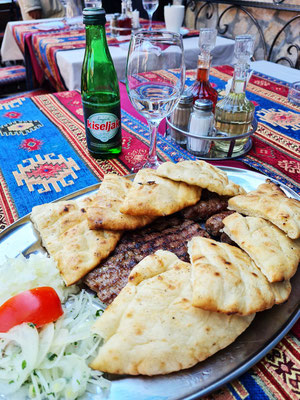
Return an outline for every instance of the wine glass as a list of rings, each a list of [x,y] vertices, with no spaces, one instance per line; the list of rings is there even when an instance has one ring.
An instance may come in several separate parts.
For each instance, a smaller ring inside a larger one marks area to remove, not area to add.
[[[148,14],[149,20],[149,30],[153,29],[152,28],[152,18],[154,13],[157,9],[159,4],[159,0],[144,0],[142,1],[143,7]]]
[[[142,168],[149,168],[156,169],[160,163],[157,158],[156,149],[156,140],[158,127],[161,120],[170,114],[178,103],[184,89],[185,77],[185,67],[182,38],[180,34],[163,31],[154,31],[142,30],[132,35],[128,54],[126,70],[126,85],[128,94],[131,102],[137,111],[146,118],[151,132],[149,153],[146,162],[138,163],[133,167],[132,172],[136,172]],[[176,69],[176,73],[169,72],[170,69]]]

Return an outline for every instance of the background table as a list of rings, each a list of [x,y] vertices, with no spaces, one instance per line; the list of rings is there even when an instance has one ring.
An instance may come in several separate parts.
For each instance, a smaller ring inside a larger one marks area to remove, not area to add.
[[[149,133],[145,122],[133,108],[128,99],[124,85],[120,84],[122,108],[122,153],[119,158],[111,160],[94,160],[87,152],[80,94],[74,91],[15,99],[10,102],[0,102],[0,130],[1,142],[0,163],[0,229],[31,211],[32,206],[48,202],[100,181],[105,173],[127,174],[133,164],[141,159],[147,153],[149,142]],[[228,165],[243,168],[253,168],[287,185],[300,194],[300,139],[299,135],[300,121],[299,107],[294,106],[287,101],[288,84],[257,72],[251,78],[247,95],[256,104],[256,116],[258,120],[258,128],[253,138],[253,148],[247,155],[236,160],[213,162],[218,165]],[[299,398],[300,350],[298,343],[300,336],[300,324],[298,323],[271,352],[246,373],[206,399],[214,400],[277,399],[295,400]],[[163,160],[179,161],[185,159],[195,159],[192,155],[174,143],[171,139],[160,134],[158,138],[158,155]],[[211,69],[211,81],[223,95],[226,81],[232,76],[232,68],[227,65]],[[191,85],[194,72],[190,71],[186,82]],[[164,134],[164,125],[160,124],[160,132]]]
[[[1,49],[2,60],[5,61],[23,59],[25,55],[27,69],[31,68],[31,63],[37,79],[41,85],[45,73],[54,86],[55,84],[57,90],[67,89],[71,90],[76,89],[80,89],[80,78],[85,46],[84,31],[81,30],[68,32],[60,31],[42,32],[37,29],[40,22],[45,23],[45,20],[37,20],[32,28],[32,21],[15,22],[11,22],[7,24]],[[108,32],[108,41],[110,50],[119,79],[125,79],[125,70],[129,43],[129,37],[126,44],[110,38]],[[213,65],[228,64],[232,63],[233,59],[233,55],[234,41],[227,38],[217,37],[216,47],[213,51]],[[193,37],[183,37],[184,49],[186,65],[187,68],[196,68],[199,50],[198,45],[198,35],[197,31],[191,31],[188,35]],[[48,19],[47,23],[62,21],[64,19]],[[74,19],[73,23],[78,24],[81,19]],[[161,23],[156,23],[158,28],[165,26]],[[145,26],[149,25],[147,21],[141,20]],[[29,70],[28,77],[29,81],[32,74]],[[26,24],[29,28],[26,32]]]
[[[61,75],[64,81],[65,85],[69,90],[80,89],[80,76],[84,53],[84,49],[80,49],[78,50],[73,50],[61,51],[57,53],[57,64]],[[216,66],[224,64],[231,64],[233,61],[233,57],[234,41],[230,39],[224,38],[217,36],[216,45],[212,52],[212,65]],[[122,81],[125,77],[126,62],[129,44],[125,43],[118,46],[110,46],[110,52],[114,62],[118,77]],[[198,37],[183,38],[184,51],[186,67],[188,69],[192,69],[197,67],[197,61],[199,52],[198,41]]]

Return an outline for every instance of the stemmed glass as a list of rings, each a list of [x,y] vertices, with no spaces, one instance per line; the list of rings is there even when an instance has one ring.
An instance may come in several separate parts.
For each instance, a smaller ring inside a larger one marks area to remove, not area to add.
[[[150,145],[148,157],[146,163],[138,163],[133,167],[132,172],[136,172],[142,168],[149,168],[156,169],[160,163],[157,158],[156,149],[156,142],[158,126],[162,119],[169,115],[178,103],[181,95],[184,89],[185,77],[185,68],[182,39],[180,34],[163,31],[153,31],[141,30],[132,36],[128,54],[126,70],[126,81],[127,91],[131,102],[137,111],[146,118],[151,133],[150,140]],[[176,73],[169,72],[170,69],[176,69]]]
[[[152,18],[154,13],[157,9],[159,4],[159,0],[144,0],[142,1],[143,7],[148,14],[149,20],[149,30],[153,29],[152,28]]]

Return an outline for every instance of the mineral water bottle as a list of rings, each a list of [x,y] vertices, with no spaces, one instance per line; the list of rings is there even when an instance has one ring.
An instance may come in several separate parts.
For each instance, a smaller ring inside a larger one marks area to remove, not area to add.
[[[107,44],[105,29],[105,12],[103,8],[85,8],[83,11],[83,21],[86,27],[86,49],[82,68],[81,85],[81,92],[88,150],[94,158],[111,158],[117,156],[121,151],[121,123],[120,100],[119,88],[117,76]]]

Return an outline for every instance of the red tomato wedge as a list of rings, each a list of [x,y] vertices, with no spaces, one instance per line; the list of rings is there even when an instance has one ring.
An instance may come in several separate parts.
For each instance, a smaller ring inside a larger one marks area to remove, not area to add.
[[[35,324],[37,328],[45,324],[55,321],[63,314],[63,312],[60,300],[55,290],[51,287],[38,287],[18,294],[6,301],[0,308],[0,332],[6,332],[15,326],[26,322]]]

